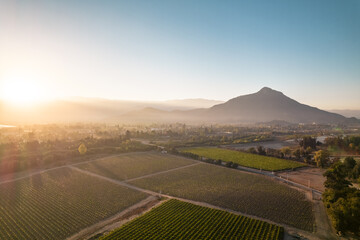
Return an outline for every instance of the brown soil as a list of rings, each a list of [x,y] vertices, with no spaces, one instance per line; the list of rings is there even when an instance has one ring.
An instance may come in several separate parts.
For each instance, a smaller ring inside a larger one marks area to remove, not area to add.
[[[320,191],[324,191],[325,190],[324,185],[325,178],[323,175],[325,171],[324,169],[314,168],[302,168],[294,171],[284,172],[277,173],[276,175],[280,176],[285,179],[298,183],[305,186],[309,186],[309,180],[310,182],[310,187]]]

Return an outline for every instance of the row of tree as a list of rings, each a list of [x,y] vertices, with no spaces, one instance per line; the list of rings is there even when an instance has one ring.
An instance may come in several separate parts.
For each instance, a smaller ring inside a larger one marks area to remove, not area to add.
[[[253,154],[257,154],[266,156],[270,156],[280,158],[290,159],[299,161],[303,161],[307,163],[311,163],[311,158],[313,150],[311,147],[307,147],[306,149],[302,147],[299,147],[295,149],[291,149],[290,147],[284,147],[280,149],[264,148],[263,146],[259,146],[256,148],[253,147],[248,149],[248,152]]]
[[[331,164],[330,157],[330,153],[324,149],[316,151],[321,144],[315,140],[317,139],[310,136],[304,136],[299,142],[299,146],[296,148],[284,147],[280,149],[265,148],[261,146],[259,146],[256,148],[253,147],[248,149],[248,152],[255,154],[263,155],[294,160],[298,161],[302,161],[306,163],[315,165],[322,168],[327,167]]]
[[[11,173],[37,168],[57,166],[76,161],[81,160],[82,155],[115,154],[136,151],[145,151],[154,149],[154,146],[145,145],[139,142],[129,140],[129,136],[125,135],[112,138],[101,139],[89,137],[79,140],[61,140],[41,142],[36,140],[29,142],[13,142],[0,145],[0,174],[13,174]]]
[[[347,136],[343,137],[339,136],[337,137],[330,137],[325,139],[325,143],[329,146],[333,147],[337,147],[344,150],[349,151],[355,152],[359,154],[360,154],[360,136]]]

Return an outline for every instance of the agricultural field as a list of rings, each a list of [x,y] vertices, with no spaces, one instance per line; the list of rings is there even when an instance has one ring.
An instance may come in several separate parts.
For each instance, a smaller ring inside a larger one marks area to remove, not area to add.
[[[132,181],[129,183],[143,188],[177,197],[208,203],[217,206],[247,214],[256,216],[309,231],[313,230],[314,219],[313,215],[311,202],[307,201],[304,193],[300,192],[274,180],[268,177],[246,173],[237,170],[225,168],[209,164],[202,164],[183,169],[177,170],[170,173],[165,173]]]
[[[125,180],[142,176],[158,172],[176,168],[196,163],[195,161],[181,157],[166,154],[162,154],[154,152],[148,152],[144,153],[135,153],[122,155],[114,157],[77,165],[76,167],[87,171],[118,180]]]
[[[158,207],[119,228],[108,235],[102,238],[107,240],[114,239],[257,239],[261,240],[274,239],[272,240],[282,239],[284,229],[278,226],[246,217],[233,214],[223,211],[195,205],[193,204],[172,199],[164,203]]]
[[[196,148],[189,148],[181,149],[181,152],[187,152],[191,153],[207,158],[216,159],[214,160],[220,159],[227,162],[231,162],[236,163],[242,166],[258,169],[266,170],[271,171],[276,171],[295,168],[305,166],[305,164],[289,160],[253,154],[231,150],[218,148],[206,147],[200,147]]]
[[[146,194],[86,175],[69,168],[64,168],[53,170],[27,178],[11,182],[0,184],[0,239],[4,240],[25,239],[65,239],[86,227],[96,223],[113,215],[146,198]]]
[[[325,191],[324,183],[326,179],[323,175],[326,171],[325,169],[317,168],[303,168],[293,171],[276,173],[276,175],[289,180],[300,184],[305,186],[309,186],[310,183],[310,187],[316,189],[320,191]]]

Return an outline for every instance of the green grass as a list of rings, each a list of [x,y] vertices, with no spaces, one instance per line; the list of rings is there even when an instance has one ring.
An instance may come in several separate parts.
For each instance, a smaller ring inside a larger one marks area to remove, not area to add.
[[[161,192],[173,196],[202,202],[256,216],[302,229],[312,231],[314,221],[311,202],[307,201],[303,193],[278,182],[268,177],[248,173],[204,163],[187,168],[132,181],[131,184],[157,192]]]
[[[61,168],[16,181],[0,184],[0,239],[4,240],[11,239],[65,239],[81,230],[113,215],[146,198],[146,194],[122,187],[112,183],[89,176],[67,168]]]
[[[197,148],[189,148],[181,149],[181,152],[187,152],[191,153],[207,158],[216,159],[214,160],[220,159],[227,162],[231,162],[236,163],[242,166],[258,169],[261,169],[271,171],[275,171],[300,167],[305,166],[305,164],[293,161],[272,157],[265,156],[237,151],[225,149],[218,148],[204,147]]]
[[[112,239],[257,239],[261,240],[274,239],[272,240],[282,239],[284,229],[278,226],[246,217],[233,214],[223,211],[195,205],[177,200],[170,200],[142,216],[128,223],[106,236],[102,238],[107,240]]]
[[[162,154],[153,152],[148,152],[146,153],[133,153],[105,159],[77,165],[77,167],[97,174],[119,180],[125,180],[142,176],[183,166],[189,165],[195,163],[195,161],[181,157],[166,154]]]

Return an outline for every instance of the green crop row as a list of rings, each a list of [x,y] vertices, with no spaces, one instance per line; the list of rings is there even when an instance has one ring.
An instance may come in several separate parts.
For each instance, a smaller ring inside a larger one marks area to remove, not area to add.
[[[101,180],[86,175],[67,168],[63,168],[32,176],[28,178],[3,184],[0,184],[0,239],[4,240],[9,239],[65,239],[86,227],[111,216],[124,209],[145,198],[146,194],[135,191]]]
[[[195,162],[192,160],[177,156],[167,154],[163,154],[152,152],[147,152],[145,153],[133,153],[114,157],[77,165],[81,169],[95,173],[104,176],[119,180],[127,180],[133,178],[139,177],[145,175],[167,170],[192,164]]]
[[[306,166],[302,163],[289,160],[272,157],[264,156],[256,154],[247,153],[238,151],[225,149],[208,147],[199,147],[197,148],[189,148],[181,149],[181,152],[194,154],[202,157],[217,160],[219,159],[226,162],[231,162],[247,167],[271,171],[277,171],[287,169],[291,169]]]
[[[194,166],[136,180],[131,182],[133,185],[172,196],[211,204],[217,206],[270,220],[274,222],[281,223],[305,230],[312,231],[314,222],[311,202],[306,199],[305,194],[278,182],[270,178],[260,175],[247,173],[210,164],[200,164]]]
[[[101,238],[106,240],[115,239],[253,239],[265,240],[271,239],[275,240],[283,238],[283,228],[269,223],[215,209],[199,206],[193,204],[172,199],[166,202],[140,217],[115,230],[108,235]]]

